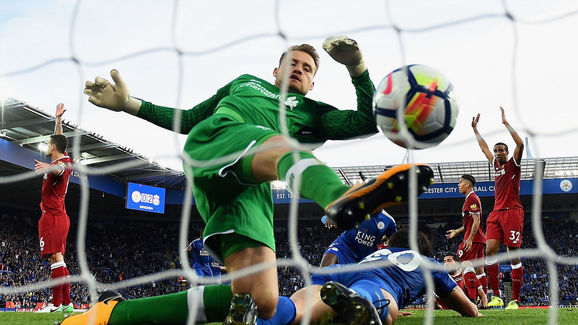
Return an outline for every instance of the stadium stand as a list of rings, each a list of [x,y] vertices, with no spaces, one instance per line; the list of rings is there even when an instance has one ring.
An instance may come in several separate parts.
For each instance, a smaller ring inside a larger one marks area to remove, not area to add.
[[[118,223],[94,223],[89,225],[87,241],[87,254],[91,271],[100,283],[110,283],[128,279],[151,273],[180,267],[177,251],[178,223],[127,222],[122,221]],[[0,211],[0,285],[5,286],[22,285],[36,281],[46,280],[48,265],[39,261],[36,246],[36,230],[33,217],[25,211]],[[546,238],[556,252],[563,256],[575,256],[578,246],[578,232],[577,222],[567,214],[561,214],[554,218],[545,219],[543,224]],[[522,290],[522,305],[532,305],[545,306],[549,304],[547,271],[542,260],[525,258],[524,262],[527,266],[525,274],[525,284]],[[319,265],[324,250],[340,232],[324,228],[321,223],[305,222],[299,232],[301,254],[314,266]],[[559,265],[558,269],[560,280],[560,305],[578,305],[578,266]],[[144,297],[182,290],[177,278],[123,289],[122,294],[129,298]],[[429,236],[436,248],[436,258],[441,259],[443,252],[450,250],[455,251],[459,241],[446,240],[444,236],[446,230],[456,226],[455,220],[449,220],[444,224],[440,223],[437,227],[420,226]],[[35,308],[37,304],[48,301],[50,290],[44,289],[39,291],[16,295],[0,295],[0,306],[6,307],[13,304],[22,308]],[[304,285],[301,274],[291,267],[279,267],[280,294],[289,295]],[[73,303],[78,307],[89,302],[88,291],[84,284],[72,284]],[[286,231],[276,231],[279,258],[292,256],[287,243]],[[76,252],[73,244],[69,244],[67,254],[72,275],[77,273]],[[524,247],[536,247],[529,223],[524,236]],[[198,233],[198,223],[190,228],[190,234]],[[148,238],[160,238],[160,241],[143,240],[143,233]],[[71,231],[70,243],[75,243],[75,231]],[[510,271],[506,267],[503,272],[506,279]],[[279,223],[277,228],[282,228],[284,223]],[[424,299],[415,303],[423,303]]]
[[[137,163],[129,169],[115,170],[107,174],[102,182],[91,182],[86,252],[91,272],[99,283],[112,283],[164,270],[179,268],[178,249],[178,222],[181,215],[182,190],[185,179],[183,173],[165,168],[123,146],[108,142],[97,134],[80,129],[65,122],[63,131],[72,137],[71,154],[75,141],[79,141],[80,155],[75,160],[92,167],[109,167],[119,162]],[[48,265],[39,260],[37,237],[41,180],[35,176],[0,186],[0,285],[5,287],[18,286],[46,280]],[[578,178],[578,157],[544,158],[544,181],[549,185],[543,197],[542,212],[542,224],[547,242],[559,256],[576,256],[578,251],[578,195],[576,189],[563,188],[564,180]],[[29,171],[34,157],[40,157],[37,146],[52,132],[54,118],[41,110],[13,99],[5,110],[4,132],[0,138],[0,177],[19,175]],[[460,195],[427,193],[430,197],[420,200],[418,212],[421,230],[426,231],[436,248],[438,257],[447,250],[455,250],[460,241],[447,241],[444,236],[446,230],[455,227],[460,221],[459,212],[464,199]],[[310,202],[301,201],[299,213],[299,246],[301,253],[313,267],[318,266],[325,248],[339,235],[338,231],[325,229],[319,220],[323,210]],[[125,209],[126,182],[135,182],[167,188],[176,199],[167,203],[164,215],[129,210]],[[493,181],[489,164],[483,161],[437,163],[431,164],[435,172],[435,185],[442,192],[454,188],[462,173],[472,173],[482,185]],[[524,258],[524,285],[522,289],[522,305],[549,305],[548,276],[543,259]],[[287,236],[288,201],[285,189],[274,189],[275,198],[277,254],[278,258],[291,257]],[[78,274],[77,253],[75,248],[80,190],[78,183],[71,183],[66,203],[71,219],[71,227],[66,255],[71,274]],[[560,305],[578,305],[578,266],[558,264]],[[50,290],[46,289],[16,295],[0,294],[0,308],[35,308],[49,300]],[[183,290],[177,278],[122,289],[122,293],[127,297],[144,297]],[[345,183],[354,184],[365,178],[372,178],[391,166],[354,166],[334,168]],[[303,285],[302,274],[292,267],[279,267],[280,294],[290,295]],[[536,247],[529,217],[532,212],[532,194],[522,192],[522,201],[526,209],[526,221],[523,248]],[[86,285],[74,283],[72,287],[73,301],[78,309],[90,301]],[[522,181],[527,191],[534,177],[535,159],[523,160]],[[399,225],[407,224],[408,213],[407,206],[398,206],[388,211],[397,219]],[[189,230],[190,238],[198,234],[201,219],[193,208]],[[493,206],[492,190],[480,197],[484,208],[483,221]],[[509,275],[509,267],[505,264],[501,269],[505,280]]]

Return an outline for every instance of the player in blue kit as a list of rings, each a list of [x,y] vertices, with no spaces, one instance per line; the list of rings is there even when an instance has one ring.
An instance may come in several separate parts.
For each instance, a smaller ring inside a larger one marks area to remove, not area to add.
[[[354,272],[325,274],[313,274],[312,279],[313,286],[297,291],[291,298],[295,305],[297,312],[295,322],[299,322],[306,312],[306,304],[311,305],[311,321],[316,322],[328,314],[336,314],[340,321],[351,324],[392,324],[397,320],[400,309],[414,301],[426,293],[426,285],[420,262],[427,260],[433,263],[440,264],[430,257],[433,250],[426,236],[421,232],[418,239],[420,253],[408,249],[408,231],[400,230],[391,236],[389,243],[390,248],[379,250],[363,259],[360,264],[376,262],[385,263],[387,266]],[[480,316],[477,307],[470,301],[445,270],[431,270],[436,295],[450,308],[465,316]],[[337,272],[345,265],[331,265],[326,270],[333,269]],[[314,293],[312,297],[307,298],[307,290]]]
[[[209,253],[205,248],[203,243],[202,238],[197,238],[190,243],[187,247],[187,251],[191,252],[191,258],[193,262],[192,266],[199,276],[211,277],[220,276],[221,274],[221,267],[218,261],[214,260]]]
[[[397,231],[396,223],[393,217],[383,210],[380,213],[361,223],[359,227],[345,231],[330,245],[324,254],[321,263],[321,267],[324,267],[335,264],[345,264],[356,263],[360,261],[368,255],[376,251],[385,238],[388,238]],[[321,221],[329,228],[334,228],[333,224],[324,216]]]

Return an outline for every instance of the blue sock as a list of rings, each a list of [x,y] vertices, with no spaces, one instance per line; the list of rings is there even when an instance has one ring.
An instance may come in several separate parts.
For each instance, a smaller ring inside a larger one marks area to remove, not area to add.
[[[278,302],[275,315],[271,319],[265,320],[259,317],[258,317],[257,321],[257,325],[288,325],[293,324],[296,316],[296,309],[294,303],[287,297],[283,296],[279,296]]]
[[[380,286],[376,287],[376,283],[372,281],[368,280],[362,280],[358,281],[349,288],[356,292],[356,293],[365,298],[373,304],[376,308],[382,320],[383,320],[387,317],[388,311],[387,304],[384,296],[379,287]]]

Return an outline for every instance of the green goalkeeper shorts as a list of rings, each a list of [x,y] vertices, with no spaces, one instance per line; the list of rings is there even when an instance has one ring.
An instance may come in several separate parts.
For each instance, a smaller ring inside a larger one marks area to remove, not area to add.
[[[188,179],[193,181],[193,193],[198,211],[206,224],[204,235],[205,246],[223,262],[224,258],[219,236],[234,233],[256,241],[275,250],[273,219],[273,203],[270,185],[268,182],[256,184],[246,184],[241,180],[254,179],[247,167],[241,166],[241,158],[248,155],[246,152],[271,137],[280,133],[269,128],[237,122],[226,115],[216,114],[196,125],[190,132],[185,145],[184,152],[195,161],[189,168],[185,163],[184,169]],[[247,247],[255,246],[249,240]],[[233,252],[229,248],[224,249],[229,254]]]

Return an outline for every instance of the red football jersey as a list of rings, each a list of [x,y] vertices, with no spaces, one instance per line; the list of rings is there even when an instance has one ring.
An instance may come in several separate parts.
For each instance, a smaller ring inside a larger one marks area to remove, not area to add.
[[[480,218],[480,224],[476,233],[473,238],[473,242],[482,243],[486,244],[486,238],[484,233],[482,229],[481,220],[482,215],[480,199],[474,191],[471,191],[466,197],[465,201],[462,208],[462,223],[465,231],[464,238],[464,242],[470,236],[471,228],[474,220],[472,214],[479,214]]]
[[[510,158],[504,165],[500,166],[494,158],[493,162],[495,170],[495,201],[494,210],[504,210],[514,208],[522,208],[520,197],[521,166],[516,164],[514,158]]]
[[[50,210],[65,211],[65,196],[67,191],[70,175],[72,171],[73,160],[65,153],[63,157],[51,162],[51,165],[59,164],[65,168],[61,173],[57,175],[50,173],[44,173],[41,197],[41,202],[40,206],[43,211]]]
[[[464,289],[463,282],[463,278],[462,271],[461,269],[456,272],[457,273],[451,274],[451,273],[449,274],[452,279],[457,283],[460,288]]]

